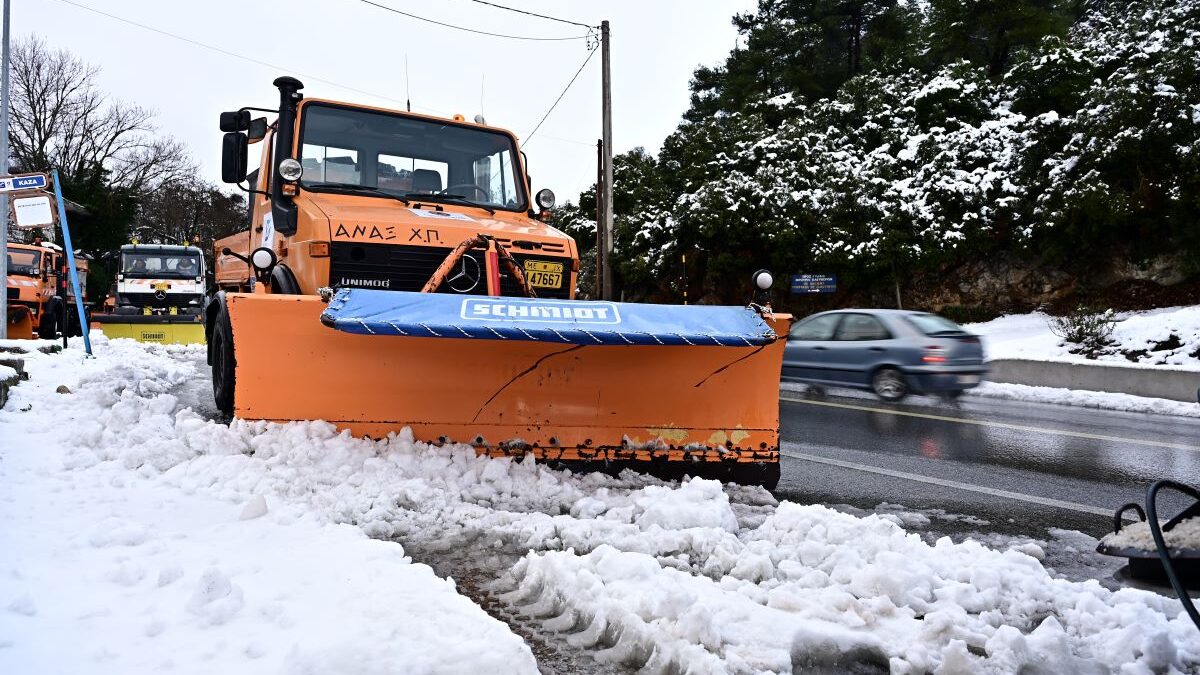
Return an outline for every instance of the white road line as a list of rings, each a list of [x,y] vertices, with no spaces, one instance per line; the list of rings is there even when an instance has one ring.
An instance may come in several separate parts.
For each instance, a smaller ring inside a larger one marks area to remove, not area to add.
[[[1200,446],[1161,441],[1113,436],[1014,424],[988,420],[982,420],[939,415],[902,410],[859,405],[795,398],[781,395],[779,400],[797,403],[820,406],[840,408],[928,419],[970,425],[992,427],[1062,436],[1174,449],[1200,451]]]
[[[1111,517],[1113,510],[1049,498],[1042,497],[917,474],[839,460],[803,453],[781,451],[782,455],[791,458],[877,474],[881,475],[978,493],[1046,506],[1050,506],[1083,513]]]

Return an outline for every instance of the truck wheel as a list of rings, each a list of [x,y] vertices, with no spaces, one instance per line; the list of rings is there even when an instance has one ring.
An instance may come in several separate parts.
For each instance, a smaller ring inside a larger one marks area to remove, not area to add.
[[[57,339],[59,333],[61,322],[61,304],[54,300],[46,306],[39,321],[38,330],[38,338],[45,340]]]
[[[210,348],[213,388],[216,407],[225,415],[232,417],[234,408],[235,366],[236,366],[231,325],[227,308],[223,302],[218,310],[209,344]]]

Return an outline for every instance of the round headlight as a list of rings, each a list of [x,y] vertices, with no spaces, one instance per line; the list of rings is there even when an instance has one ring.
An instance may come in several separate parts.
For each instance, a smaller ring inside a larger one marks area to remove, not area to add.
[[[768,290],[773,285],[773,276],[768,270],[759,270],[754,274],[753,279],[756,286],[761,290]]]
[[[287,181],[295,181],[301,178],[303,171],[302,165],[296,160],[292,158],[286,158],[279,163],[278,167],[279,175]]]
[[[254,267],[259,270],[267,270],[274,266],[276,261],[276,257],[272,249],[263,247],[255,250],[251,256],[251,262]]]
[[[555,203],[555,194],[549,189],[542,189],[535,195],[535,200],[539,207],[543,209],[550,209],[554,207]]]

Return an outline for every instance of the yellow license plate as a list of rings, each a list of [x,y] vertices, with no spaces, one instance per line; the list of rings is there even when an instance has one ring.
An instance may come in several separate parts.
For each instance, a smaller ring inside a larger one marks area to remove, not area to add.
[[[153,284],[153,290],[158,291],[164,291],[169,290],[171,284],[164,282],[161,282]]]
[[[564,268],[563,263],[555,263],[529,260],[524,262],[525,273],[530,286],[544,288],[561,288]]]

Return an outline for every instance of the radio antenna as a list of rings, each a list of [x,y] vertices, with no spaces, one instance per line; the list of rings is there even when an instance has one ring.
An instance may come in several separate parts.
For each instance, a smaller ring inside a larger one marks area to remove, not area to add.
[[[405,56],[405,69],[406,91],[406,107],[408,112],[411,112],[411,101],[409,77],[408,62],[408,55],[406,51]]]

